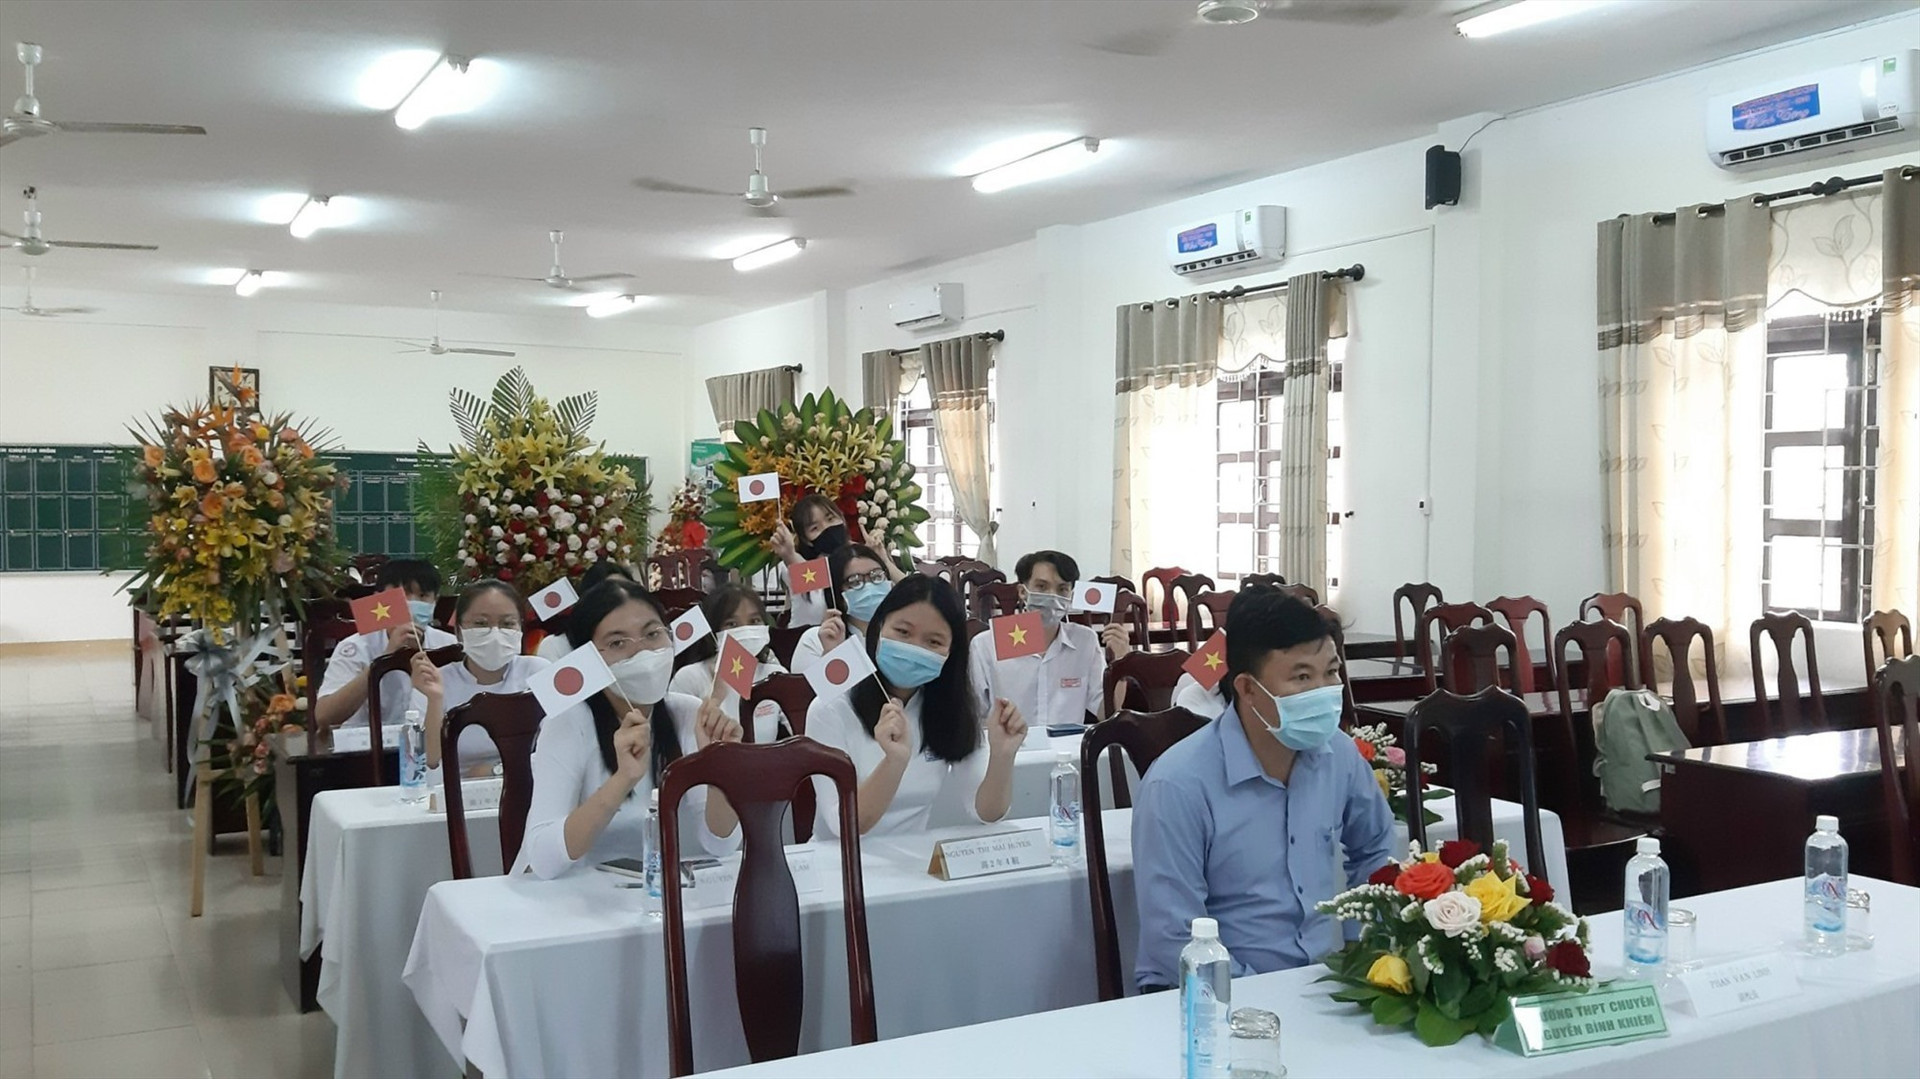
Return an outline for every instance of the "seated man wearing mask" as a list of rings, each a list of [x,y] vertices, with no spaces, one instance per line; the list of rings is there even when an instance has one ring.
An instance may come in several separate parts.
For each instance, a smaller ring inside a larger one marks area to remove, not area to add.
[[[1042,654],[1004,660],[997,658],[991,628],[974,639],[970,652],[970,683],[985,715],[996,700],[1006,699],[1016,706],[1034,731],[1045,727],[1083,724],[1100,718],[1103,678],[1109,652],[1116,659],[1130,651],[1126,626],[1113,622],[1099,630],[1066,621],[1074,586],[1081,576],[1076,560],[1060,551],[1040,550],[1019,558],[1015,572],[1024,607],[1041,613],[1047,648]]]
[[[1140,784],[1132,821],[1132,848],[1140,930],[1135,976],[1142,992],[1177,986],[1179,957],[1195,917],[1215,918],[1236,977],[1305,966],[1341,944],[1340,923],[1315,911],[1315,905],[1360,882],[1392,858],[1397,841],[1393,815],[1369,766],[1338,728],[1343,698],[1339,658],[1327,624],[1312,608],[1281,592],[1245,590],[1233,600],[1226,619],[1227,707],[1214,721],[1164,752]],[[1336,855],[1344,850],[1345,882],[1336,877]]]
[[[808,494],[794,504],[790,523],[777,524],[768,544],[782,562],[789,565],[829,556],[852,543],[845,519],[832,501],[822,494]],[[821,626],[828,612],[828,600],[825,592],[817,591],[790,597],[788,626]],[[882,546],[875,544],[872,550],[880,559],[888,580],[896,583],[905,576]]]
[[[316,722],[321,728],[362,726],[367,723],[368,670],[375,659],[407,648],[437,649],[458,642],[452,634],[429,625],[443,577],[429,561],[399,558],[380,565],[375,584],[380,591],[399,586],[405,592],[413,622],[409,626],[348,637],[337,646],[327,662],[316,705]],[[406,671],[392,672],[381,686],[384,723],[397,726],[408,706],[426,711],[426,699],[414,691]]]

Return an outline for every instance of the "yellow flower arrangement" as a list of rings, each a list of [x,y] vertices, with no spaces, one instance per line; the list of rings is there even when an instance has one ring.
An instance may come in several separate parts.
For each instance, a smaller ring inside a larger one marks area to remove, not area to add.
[[[1530,904],[1531,900],[1517,892],[1518,881],[1515,877],[1501,878],[1496,874],[1488,873],[1475,878],[1462,889],[1465,894],[1478,900],[1480,904],[1480,916],[1483,923],[1508,922]]]

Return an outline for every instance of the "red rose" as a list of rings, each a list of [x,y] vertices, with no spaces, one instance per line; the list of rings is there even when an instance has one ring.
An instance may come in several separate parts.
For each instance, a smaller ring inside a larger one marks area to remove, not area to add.
[[[1469,840],[1454,840],[1443,842],[1438,851],[1441,863],[1451,869],[1457,868],[1466,861],[1480,854],[1481,850],[1477,843]]]
[[[1394,885],[1402,869],[1397,863],[1390,861],[1376,870],[1368,879],[1368,883],[1374,885]]]
[[[1545,962],[1548,967],[1566,976],[1586,978],[1592,975],[1588,956],[1577,941],[1568,940],[1556,943],[1549,948],[1545,956]]]
[[[1410,897],[1426,900],[1435,898],[1452,888],[1455,882],[1453,870],[1441,863],[1423,861],[1399,874],[1393,882],[1393,887],[1399,892]]]
[[[1543,903],[1551,901],[1554,897],[1554,891],[1547,880],[1528,874],[1525,878],[1528,895],[1535,903]]]

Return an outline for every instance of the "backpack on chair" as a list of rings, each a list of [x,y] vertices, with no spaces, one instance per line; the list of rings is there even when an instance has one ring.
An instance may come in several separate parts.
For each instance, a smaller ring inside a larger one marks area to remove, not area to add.
[[[1595,770],[1605,807],[1614,812],[1653,815],[1660,811],[1660,773],[1657,764],[1647,759],[1648,754],[1691,748],[1669,705],[1653,691],[1617,689],[1610,692],[1591,712],[1596,750]]]

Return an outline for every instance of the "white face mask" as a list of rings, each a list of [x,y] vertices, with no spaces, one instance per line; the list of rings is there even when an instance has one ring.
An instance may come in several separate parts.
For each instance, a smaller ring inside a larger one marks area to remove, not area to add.
[[[671,677],[674,657],[670,647],[640,651],[626,659],[610,664],[609,669],[614,676],[620,694],[632,705],[649,705],[661,701],[667,693]]]
[[[520,653],[522,645],[522,631],[514,628],[489,627],[465,629],[461,631],[461,642],[466,657],[482,669],[489,672],[503,670]]]
[[[723,630],[723,636],[733,639],[751,655],[758,657],[770,644],[770,631],[767,626],[760,624],[748,624]]]

